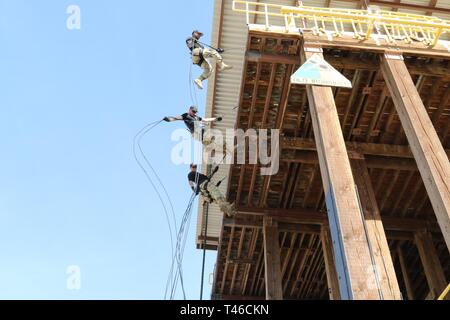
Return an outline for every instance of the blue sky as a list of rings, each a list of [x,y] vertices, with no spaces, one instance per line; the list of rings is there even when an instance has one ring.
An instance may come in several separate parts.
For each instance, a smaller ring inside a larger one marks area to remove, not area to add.
[[[132,137],[147,123],[184,112],[191,103],[189,92],[189,55],[184,41],[195,27],[205,32],[205,40],[209,42],[214,1],[82,0],[0,0],[0,299],[162,299],[171,261],[170,240],[164,214],[156,195],[135,162],[132,153]],[[147,137],[143,146],[172,196],[178,218],[182,216],[190,196],[186,175],[189,167],[173,165],[169,156],[174,143],[170,139],[171,131],[182,127],[181,123],[163,124],[159,126]],[[185,254],[184,272],[188,299],[199,299],[202,252],[196,249],[194,240],[197,210],[195,208]],[[66,8],[73,3],[81,8],[81,30],[68,30]],[[68,290],[66,268],[77,264],[81,269],[81,290]],[[213,270],[216,252],[208,252],[205,297],[210,295],[209,275]],[[199,95],[201,114],[204,109],[204,92]],[[195,66],[192,72],[196,75],[201,71]]]

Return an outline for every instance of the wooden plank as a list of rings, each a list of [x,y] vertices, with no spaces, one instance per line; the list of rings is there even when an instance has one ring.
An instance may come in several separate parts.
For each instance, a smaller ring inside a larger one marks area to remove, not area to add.
[[[340,300],[339,287],[339,282],[335,262],[333,251],[333,246],[331,240],[330,230],[326,227],[321,228],[321,234],[322,248],[325,264],[326,273],[328,288],[329,296],[330,300]]]
[[[404,283],[406,288],[408,300],[414,300],[414,291],[413,289],[411,280],[409,276],[408,270],[406,265],[406,261],[400,245],[397,248],[397,253],[399,258],[399,262]]]
[[[289,244],[288,250],[284,259],[283,264],[282,262],[281,273],[282,279],[284,278],[287,268],[292,256],[295,244],[297,240],[298,234],[293,234],[291,237],[290,246]]]
[[[298,265],[297,271],[295,277],[295,279],[292,284],[290,292],[290,296],[293,296],[295,291],[297,288],[297,284],[299,281],[300,276],[303,272],[310,253],[310,252],[314,251],[313,245],[315,240],[316,240],[316,236],[311,236],[307,244],[306,249],[301,255],[300,261]]]
[[[380,65],[379,61],[362,57],[355,58],[354,56],[335,56],[334,53],[329,53],[325,52],[324,57],[331,65],[337,69],[356,70],[377,71],[380,69]],[[407,61],[407,67],[411,74],[437,77],[442,78],[449,78],[450,76],[447,68],[440,63],[435,61],[419,63],[414,60],[412,61]],[[287,55],[264,53],[257,51],[251,50],[246,52],[246,61],[251,62],[277,63],[298,65],[300,61],[299,57],[294,55]]]
[[[240,295],[217,295],[217,299],[215,300],[236,300],[240,301],[255,300],[264,300],[264,297],[260,296],[256,296]]]
[[[257,292],[257,290],[255,289],[257,285],[259,274],[260,276],[260,269],[263,269],[262,264],[263,266],[263,255],[264,251],[263,248],[261,248],[257,261],[255,270],[254,270],[249,293],[252,294],[255,292]]]
[[[252,231],[252,237],[249,248],[247,256],[247,259],[251,261],[254,264],[253,260],[256,248],[257,240],[258,239],[260,230],[258,229]],[[242,295],[245,295],[247,287],[248,287],[248,280],[251,268],[256,266],[257,265],[253,265],[249,264],[245,266],[245,269],[243,279],[241,283],[241,289],[240,291]]]
[[[312,255],[301,279],[300,287],[296,297],[299,299],[306,299],[308,296],[306,291],[308,286],[312,281],[317,274],[317,266],[321,259],[322,259],[321,250],[318,248],[320,244],[320,238],[319,238],[312,252]]]
[[[241,234],[239,238],[239,243],[238,248],[237,255],[236,259],[234,259],[228,258],[230,259],[225,262],[228,263],[235,263],[233,273],[229,290],[229,295],[233,294],[235,284],[236,280],[236,277],[239,265],[239,261],[241,260],[242,247],[244,243],[246,231],[246,227],[242,227]]]
[[[328,225],[328,216],[323,212],[305,209],[279,209],[241,208],[237,208],[237,214],[232,218],[224,218],[223,222],[225,226],[247,226],[257,228],[261,228],[261,222],[250,219],[255,216],[265,217],[269,217],[280,222],[295,224],[314,225]],[[382,216],[382,221],[383,225],[386,230],[397,231],[403,231],[414,232],[420,230],[428,230],[431,232],[439,232],[439,226],[436,224],[424,219],[400,218],[386,216]]]
[[[328,224],[318,225],[314,224],[310,224],[287,222],[280,222],[284,219],[273,218],[274,220],[279,222],[278,225],[279,232],[289,232],[301,234],[310,234],[319,235],[320,233],[321,226],[328,227]],[[406,225],[404,229],[397,225],[395,225],[391,228],[389,224],[385,224],[386,234],[387,238],[391,240],[407,240],[411,241],[414,240],[414,234],[418,229],[417,227],[409,228]],[[263,227],[262,222],[250,222],[246,220],[239,219],[233,218],[224,218],[223,225],[227,227],[248,227],[258,229],[262,229]],[[383,223],[385,220],[383,218]]]
[[[253,89],[252,98],[250,109],[250,113],[247,126],[247,130],[252,128],[255,111],[255,107],[257,98],[257,95],[260,79],[262,68],[262,64],[257,62],[257,70]],[[239,181],[238,190],[236,196],[236,203],[239,204],[242,193],[243,182],[246,166],[244,162],[241,166],[240,176]],[[244,156],[247,160],[247,153],[248,155],[247,149],[248,145],[246,142],[244,145]]]
[[[396,240],[403,241],[401,240],[408,241],[413,241],[414,239],[414,233],[410,232],[400,231],[392,231],[388,230],[390,231],[386,231],[386,235],[389,240]]]
[[[374,52],[381,53],[385,52],[387,47],[392,47],[384,40],[377,41],[372,38],[362,41],[353,37],[354,36],[345,34],[341,37],[334,37],[330,39],[328,35],[308,33],[303,33],[302,36],[305,42],[312,43],[323,48],[332,48],[342,50]],[[450,51],[444,44],[440,42],[431,48],[421,42],[407,43],[403,41],[396,41],[395,49],[409,55],[428,57],[445,58],[450,58]],[[249,25],[249,30],[252,35],[267,37],[279,37],[288,38],[295,34],[285,32],[284,28],[269,28],[269,31],[262,25]],[[296,35],[298,38],[298,31],[296,31]]]
[[[413,153],[433,207],[436,216],[446,242],[448,248],[450,249],[450,163],[448,158],[430,119],[418,92],[407,69],[401,56],[383,55],[381,65],[382,71],[388,87],[390,91],[405,132],[410,146]]]
[[[219,267],[219,263],[217,263],[214,268],[214,272],[212,288],[212,295],[219,294],[217,284],[219,280],[218,275],[220,271]],[[218,244],[219,244],[217,250],[217,259],[219,262],[222,256],[222,251],[224,251],[223,240],[224,235],[225,231],[225,227],[226,226],[222,225],[219,239]]]
[[[358,152],[365,155],[378,156],[401,158],[414,158],[413,154],[408,146],[397,145],[383,144],[371,143],[357,142],[345,141],[347,151]],[[281,140],[281,145],[283,149],[305,150],[310,151],[316,151],[316,147],[315,143],[313,139],[299,138],[283,137]],[[444,150],[448,157],[450,157],[450,150]]]
[[[235,228],[233,227],[232,227],[230,232],[230,236],[227,249],[226,254],[224,269],[222,279],[221,281],[220,294],[223,294],[225,289],[227,274],[229,265],[225,262],[230,259],[231,254],[231,250],[233,243],[233,237]]]
[[[294,256],[290,264],[289,270],[285,279],[284,278],[283,289],[284,296],[286,296],[288,286],[290,285],[293,272],[294,272],[294,267],[298,266],[297,262],[299,255],[300,254],[303,242],[305,239],[305,234],[301,234],[300,237],[299,243],[297,248],[296,248]]]
[[[443,291],[447,287],[447,282],[434,245],[431,235],[427,232],[415,232],[415,243],[417,247],[419,254],[420,258],[422,262],[430,292],[433,298],[437,298]]]
[[[393,158],[370,156],[366,156],[366,164],[368,168],[390,170],[418,171],[418,169],[414,159],[400,158]],[[283,155],[280,160],[282,162],[290,162],[308,164],[315,165],[319,163],[318,157],[316,153],[311,151],[307,151],[305,152],[297,152],[295,157]],[[350,158],[359,158],[362,156],[356,156],[355,157],[356,153],[349,153]]]
[[[448,14],[450,13],[450,9],[441,7],[437,7],[411,3],[394,3],[390,1],[382,0],[370,0],[370,4],[377,5],[385,7],[389,7],[403,9],[415,10],[420,11],[419,13],[425,11],[433,13],[443,13]],[[342,0],[345,1],[355,1],[353,0]]]
[[[352,121],[346,138],[349,140],[355,135],[355,131],[361,130],[363,128],[359,127],[359,123],[364,114],[368,104],[369,104],[369,95],[371,90],[370,88],[369,94],[364,94],[364,88],[363,90],[363,94],[360,94],[360,96],[356,105],[356,108],[354,112]],[[373,85],[375,80],[378,76],[379,71],[373,71],[370,73],[369,80],[369,86],[371,89]],[[354,90],[358,91],[356,88]]]
[[[281,275],[280,254],[279,239],[277,222],[273,221],[269,218],[264,218],[263,236],[264,240],[264,253],[265,275],[266,300],[283,300],[282,281]]]
[[[346,123],[353,105],[356,98],[360,98],[362,96],[359,90],[353,89],[355,90],[352,90],[349,98],[348,99],[345,109],[342,122],[341,121],[342,127],[341,125],[343,132],[345,129]],[[363,73],[361,70],[357,69],[354,74],[352,81],[352,87],[355,88],[359,88]]]
[[[430,0],[429,3],[429,7],[434,8],[436,7],[437,3],[438,0]],[[433,13],[433,11],[428,11],[427,10],[426,15],[432,15]]]
[[[253,216],[267,216],[271,218],[281,219],[286,222],[290,222],[295,223],[300,222],[306,224],[313,224],[320,225],[327,222],[327,218],[325,214],[319,212],[314,210],[302,209],[277,209],[249,208],[245,207],[245,208],[238,207],[237,210],[236,218],[242,217]]]
[[[356,184],[358,189],[360,200],[364,215],[368,240],[370,245],[371,254],[377,270],[378,278],[383,296],[383,299],[390,300],[401,300],[401,294],[388,244],[383,225],[380,212],[370,178],[369,173],[364,160],[352,160],[351,162]]]
[[[264,107],[263,116],[261,123],[261,127],[263,130],[266,126],[266,123],[271,100],[276,76],[276,72],[277,64],[273,63],[271,68],[270,79]],[[248,197],[248,201],[247,206],[253,206],[254,187],[255,187],[258,165],[253,165],[252,175]]]
[[[448,87],[447,87],[446,91],[442,99],[439,103],[439,105],[435,112],[433,113],[432,118],[432,122],[436,127],[442,114],[450,101],[450,86]]]
[[[282,90],[278,112],[276,120],[275,129],[280,129],[281,131],[288,103],[290,90],[291,90],[290,77],[293,71],[293,64],[287,67],[283,82]],[[259,207],[265,207],[269,191],[272,177],[271,175],[264,176],[259,202]]]
[[[381,298],[377,288],[372,285],[377,283],[374,271],[373,273],[368,241],[365,235],[363,222],[351,169],[332,91],[331,87],[325,87],[306,85],[311,115],[324,188],[326,196],[330,227],[334,244],[334,249],[338,273],[340,277],[339,285],[341,299],[352,299],[377,300]],[[302,52],[302,61],[306,61],[315,54],[323,55],[305,45]]]
[[[389,198],[393,195],[393,191],[396,185],[396,183],[401,173],[401,171],[395,171],[390,177],[390,181],[389,186],[386,187],[388,188],[384,188],[383,192],[384,194],[382,199],[380,202],[379,208],[381,211],[385,211],[385,206]]]
[[[402,188],[401,188],[400,192],[397,192],[396,197],[397,199],[391,209],[392,212],[399,212],[397,208],[401,205],[400,204],[404,205],[404,196],[407,192],[409,193],[411,189],[410,184],[413,179],[414,175],[415,177],[415,172],[409,172],[407,177],[403,184]]]
[[[375,111],[372,117],[366,134],[367,136],[367,141],[369,142],[373,141],[375,137],[376,129],[378,128],[379,122],[383,113],[384,110],[387,106],[389,101],[388,96],[387,88],[385,86],[384,88],[380,94],[376,107]]]

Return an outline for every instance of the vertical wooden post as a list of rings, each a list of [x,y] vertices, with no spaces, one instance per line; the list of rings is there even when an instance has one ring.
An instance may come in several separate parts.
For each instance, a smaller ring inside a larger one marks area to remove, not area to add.
[[[406,289],[407,293],[408,300],[414,300],[414,289],[413,291],[412,285],[408,272],[405,259],[402,251],[400,246],[398,246],[397,249],[397,254],[398,254],[401,271]]]
[[[277,222],[268,217],[264,217],[263,224],[264,252],[265,274],[265,278],[266,300],[283,300],[282,282],[281,269],[280,255],[279,238]]]
[[[330,300],[340,300],[339,287],[339,281],[336,269],[335,261],[333,253],[333,247],[329,229],[327,226],[322,226],[321,233],[321,237],[322,247],[325,265],[327,280],[328,287]]]
[[[425,231],[415,232],[415,241],[419,254],[421,260],[423,265],[425,274],[430,291],[430,295],[431,299],[437,298],[443,291],[447,287],[447,282],[435,248],[433,242],[431,235]]]
[[[450,249],[450,163],[426,110],[424,105],[409,73],[401,55],[385,54],[382,58],[381,67],[382,71],[401,121],[404,130],[433,207],[436,216],[446,242],[448,248]]]
[[[331,87],[307,85],[306,86],[321,172],[326,199],[330,228],[333,241],[337,272],[339,276],[340,299],[369,299],[377,300],[381,297],[371,259],[369,246],[364,228],[362,213],[360,208],[350,165]],[[312,48],[305,44],[302,51],[302,62],[316,54],[323,58],[322,49]]]
[[[382,222],[380,213],[369,174],[365,161],[361,155],[361,159],[352,159],[351,163],[354,176],[357,187],[360,200],[364,215],[367,234],[377,273],[378,279],[384,299],[389,300],[400,300],[402,299],[389,247]]]

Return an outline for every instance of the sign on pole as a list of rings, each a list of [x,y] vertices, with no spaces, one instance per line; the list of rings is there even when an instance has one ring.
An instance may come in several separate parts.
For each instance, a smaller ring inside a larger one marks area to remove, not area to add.
[[[291,84],[300,84],[311,85],[324,86],[337,87],[352,88],[352,84],[347,78],[334,68],[319,55],[314,53],[291,77]]]

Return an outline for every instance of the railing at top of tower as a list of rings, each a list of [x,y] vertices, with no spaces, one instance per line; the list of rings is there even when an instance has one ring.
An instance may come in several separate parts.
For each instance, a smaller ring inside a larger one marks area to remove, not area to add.
[[[316,35],[331,35],[337,37],[343,37],[346,32],[352,33],[354,39],[367,40],[374,34],[385,38],[390,45],[398,41],[405,41],[406,43],[421,42],[428,46],[432,47],[436,45],[443,34],[450,32],[450,22],[436,17],[414,14],[381,10],[377,7],[372,6],[367,10],[309,7],[301,5],[297,7],[266,3],[238,0],[234,0],[232,8],[235,12],[246,13],[247,25],[253,25],[250,21],[251,17],[263,16],[266,31],[271,30],[271,18],[278,18],[284,20],[284,26],[277,26],[284,28],[285,33],[303,31],[309,31]]]

